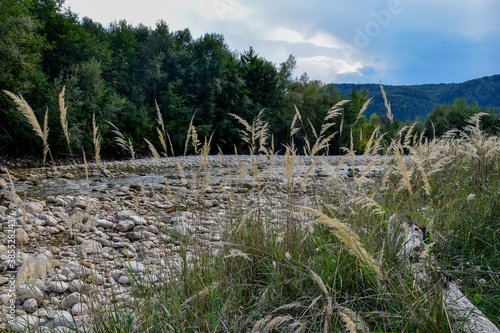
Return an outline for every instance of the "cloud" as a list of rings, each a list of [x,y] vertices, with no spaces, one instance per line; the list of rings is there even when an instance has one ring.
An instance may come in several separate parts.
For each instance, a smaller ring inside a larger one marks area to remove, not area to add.
[[[327,82],[334,82],[340,74],[351,73],[358,72],[363,66],[359,61],[352,64],[347,63],[345,60],[337,58],[322,56],[312,56],[314,57],[302,58],[297,59],[297,64],[300,69],[308,73],[309,77],[314,78],[320,78]]]

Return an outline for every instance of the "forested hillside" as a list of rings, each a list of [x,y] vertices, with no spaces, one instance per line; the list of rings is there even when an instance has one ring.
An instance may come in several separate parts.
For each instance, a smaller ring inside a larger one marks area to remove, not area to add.
[[[434,108],[440,104],[452,103],[456,98],[464,98],[470,102],[475,101],[480,107],[500,109],[500,74],[466,81],[462,83],[442,84],[431,84],[400,86],[384,85],[384,88],[390,100],[395,119],[402,120],[414,120],[416,119],[425,120]],[[373,98],[374,102],[370,110],[382,116],[386,111],[383,102],[382,95],[378,84],[346,84],[335,84],[335,87],[343,94],[348,95],[352,89],[365,89],[369,90],[368,96]]]
[[[240,131],[243,127],[232,114],[251,122],[263,110],[262,119],[268,123],[269,137],[278,151],[289,141],[292,122],[298,109],[301,116],[295,125],[301,127],[295,136],[313,139],[322,127],[324,118],[330,108],[343,99],[351,99],[350,103],[344,105],[342,113],[326,121],[332,124],[325,127],[325,137],[337,132],[328,153],[341,153],[341,147],[348,146],[353,134],[357,141],[353,146],[360,152],[379,123],[393,136],[403,124],[400,120],[413,119],[419,114],[421,121],[440,103],[453,101],[455,97],[491,100],[492,105],[500,106],[498,90],[499,76],[457,85],[431,85],[407,87],[386,86],[386,91],[392,106],[395,122],[369,115],[375,112],[380,116],[386,112],[379,85],[366,85],[367,91],[348,85],[327,85],[321,81],[309,79],[307,75],[295,76],[296,61],[292,54],[280,64],[273,63],[259,55],[250,45],[244,52],[231,51],[221,34],[207,33],[202,36],[193,36],[188,29],[171,31],[166,21],[158,21],[155,27],[133,26],[122,19],[106,27],[85,17],[81,18],[64,7],[64,0],[2,0],[0,14],[0,89],[24,97],[41,124],[46,114],[49,133],[47,143],[56,155],[69,155],[60,118],[60,93],[65,88],[64,100],[71,151],[77,154],[94,151],[95,130],[100,131],[102,155],[112,157],[128,156],[127,150],[116,147],[114,130],[118,129],[123,135],[123,139],[133,145],[138,154],[149,152],[147,140],[160,149],[158,114],[164,122],[165,139],[176,154],[193,151],[193,147],[185,145],[188,128],[193,125],[200,140],[211,139],[212,153],[246,152],[241,144]],[[39,154],[42,143],[8,94],[0,93],[0,154]],[[357,113],[372,94],[374,98],[362,116]],[[302,154],[304,147],[297,143],[297,149]],[[439,119],[447,119],[446,111]]]

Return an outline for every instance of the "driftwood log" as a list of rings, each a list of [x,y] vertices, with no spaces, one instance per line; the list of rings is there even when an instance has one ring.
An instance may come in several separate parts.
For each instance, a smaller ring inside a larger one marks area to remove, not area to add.
[[[389,218],[388,225],[388,231],[394,240],[394,244],[400,244],[397,255],[402,265],[405,265],[407,270],[413,275],[417,283],[423,283],[429,281],[430,277],[423,263],[418,259],[428,244],[425,243],[425,233],[422,227],[415,225],[405,217],[393,215]],[[452,329],[456,332],[491,333],[500,333],[500,329],[489,320],[461,291],[457,283],[452,281],[447,281],[444,286],[443,295],[443,301],[452,325]],[[431,256],[431,262],[434,262],[434,271],[442,271]]]

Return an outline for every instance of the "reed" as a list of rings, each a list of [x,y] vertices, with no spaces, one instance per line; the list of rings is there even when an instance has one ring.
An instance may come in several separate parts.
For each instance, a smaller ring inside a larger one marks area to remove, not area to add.
[[[16,95],[9,91],[3,90],[14,102],[17,106],[18,111],[25,116],[32,128],[36,135],[42,139],[43,143],[43,164],[45,167],[46,157],[48,152],[53,160],[50,150],[48,142],[48,134],[49,130],[48,125],[48,109],[45,113],[43,125],[43,129],[40,125],[32,109],[29,105],[20,94]]]

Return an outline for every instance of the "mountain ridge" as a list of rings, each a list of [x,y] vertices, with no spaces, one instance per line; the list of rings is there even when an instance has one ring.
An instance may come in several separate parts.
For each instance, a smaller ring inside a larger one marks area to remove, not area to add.
[[[395,119],[404,121],[417,119],[424,120],[438,104],[452,103],[455,98],[465,98],[468,103],[475,102],[481,107],[488,108],[494,108],[500,111],[500,74],[470,80],[460,83],[445,83],[410,85],[383,85]],[[373,102],[366,112],[368,116],[374,112],[378,115],[385,114],[386,112],[379,84],[339,83],[332,83],[344,96],[348,97],[353,88],[357,90],[365,89],[369,90],[368,97],[373,97]]]

